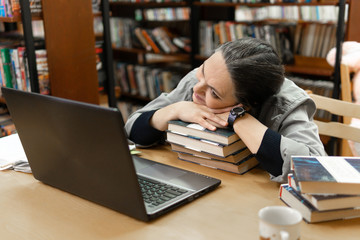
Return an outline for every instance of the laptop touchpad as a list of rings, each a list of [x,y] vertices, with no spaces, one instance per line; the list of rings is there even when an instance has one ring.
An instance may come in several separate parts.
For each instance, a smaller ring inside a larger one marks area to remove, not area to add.
[[[186,172],[179,169],[170,168],[166,166],[159,164],[154,164],[154,165],[141,169],[137,172],[140,173],[142,175],[161,180],[169,180],[180,177],[181,176],[185,174],[186,174]]]

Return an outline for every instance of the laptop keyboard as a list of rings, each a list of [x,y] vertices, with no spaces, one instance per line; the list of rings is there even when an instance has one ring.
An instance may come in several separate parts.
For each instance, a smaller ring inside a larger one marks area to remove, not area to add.
[[[157,206],[188,192],[189,191],[176,187],[163,183],[153,180],[138,176],[139,183],[141,188],[142,194],[144,200],[147,204],[148,206],[153,207]]]

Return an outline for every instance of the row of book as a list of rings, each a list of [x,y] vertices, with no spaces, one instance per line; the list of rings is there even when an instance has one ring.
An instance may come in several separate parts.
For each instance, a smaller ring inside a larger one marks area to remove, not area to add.
[[[128,18],[112,17],[110,19],[110,30],[112,47],[117,48],[123,47],[128,48],[133,48],[134,42],[133,31],[137,25],[136,21],[132,19]]]
[[[298,210],[302,213],[303,218],[307,223],[312,223],[343,219],[354,218],[360,217],[360,158],[356,157],[336,157],[332,156],[322,157],[293,156],[291,166],[293,172],[288,175],[288,183],[280,186],[279,196],[282,201],[289,206]]]
[[[154,99],[158,96],[163,92],[169,92],[173,90],[177,85],[183,76],[183,74],[170,69],[156,67],[149,65],[150,66],[137,65],[120,62],[116,62],[114,67],[115,71],[115,75],[116,85],[120,86],[121,92],[123,93],[150,99]]]
[[[298,24],[295,31],[294,36],[294,51],[295,53],[303,56],[312,57],[326,58],[327,55],[331,48],[333,48],[336,44],[336,31],[337,27],[333,24],[328,24],[310,23],[308,24]]]
[[[201,21],[199,27],[199,44],[200,42],[199,51],[200,55],[206,56],[210,56],[218,45],[226,42],[245,37],[252,37],[262,39],[270,43],[278,52],[282,58],[284,63],[288,63],[293,61],[292,36],[292,32],[295,30],[295,25],[273,24],[272,25],[268,24],[263,25],[239,23],[231,21],[221,21],[217,22],[209,21]]]
[[[209,21],[201,21],[199,27],[199,37],[200,41],[199,52],[201,55],[208,56],[212,54],[214,49],[220,44],[244,37],[252,37],[262,39],[270,43],[277,51],[282,58],[284,63],[291,63],[294,58],[294,54],[311,57],[325,58],[330,49],[334,47],[336,43],[336,25],[332,24],[314,23],[304,23],[294,24],[290,23],[272,24],[253,24],[239,23],[231,21],[221,21],[217,22]]]
[[[260,7],[253,8],[255,7],[240,6],[236,7],[235,12],[235,21],[261,21],[270,20],[303,21],[337,22],[339,7],[333,5],[303,6],[285,6],[272,5],[268,6]],[[348,11],[348,5],[346,5],[345,13],[349,12]],[[347,14],[345,14],[345,23],[347,20]]]
[[[0,17],[11,17],[20,16],[20,7],[19,0],[0,0]]]
[[[151,2],[163,3],[164,2],[183,2],[183,0],[110,0],[110,2],[132,2],[136,3]]]
[[[223,2],[242,3],[280,3],[318,3],[329,2],[333,3],[337,0],[200,0],[200,2]]]
[[[137,27],[133,30],[139,42],[141,43],[142,47],[148,51],[151,51],[155,53],[170,53],[187,52],[191,52],[190,38],[185,37],[181,37],[177,36],[171,32],[168,28],[164,26],[160,26],[153,29],[148,29]]]
[[[213,131],[208,130],[198,124],[184,122],[180,120],[174,120],[168,122],[167,140],[171,145],[172,150],[177,153],[179,159],[193,163],[238,174],[243,174],[250,170],[258,165],[258,161],[234,131],[230,129],[226,129],[218,128],[217,130]]]
[[[20,16],[20,0],[0,0],[0,17],[16,17]],[[30,8],[31,13],[38,13],[42,12],[42,9],[41,0],[29,0]]]
[[[179,36],[171,32],[168,28],[164,26],[156,27],[152,29],[144,28],[139,27],[136,21],[132,19],[126,18],[122,18],[114,17],[110,19],[111,33],[111,40],[113,48],[142,48],[150,52],[159,53],[170,53],[187,52],[191,52],[191,48],[190,39],[187,37]]]
[[[26,91],[31,91],[28,68],[26,55],[24,47],[11,48],[3,47],[0,50],[1,55],[0,60],[0,86],[6,86],[4,87],[14,88]],[[35,51],[37,68],[38,72],[39,88],[41,94],[50,94],[50,87],[48,70],[46,50],[40,49]]]
[[[155,8],[143,9],[142,12],[143,19],[147,21],[172,21],[189,20],[190,18],[190,13],[191,11],[189,7],[176,7],[178,8],[170,7],[166,8]]]

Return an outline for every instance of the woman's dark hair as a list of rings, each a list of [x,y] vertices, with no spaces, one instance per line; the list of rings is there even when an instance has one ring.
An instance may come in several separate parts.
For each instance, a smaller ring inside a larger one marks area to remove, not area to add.
[[[225,43],[215,50],[221,52],[235,87],[235,96],[240,104],[241,103],[247,108],[255,107],[260,104],[261,104],[269,97],[277,93],[279,90],[284,80],[284,68],[278,55],[271,45],[259,39],[253,38],[243,38]]]

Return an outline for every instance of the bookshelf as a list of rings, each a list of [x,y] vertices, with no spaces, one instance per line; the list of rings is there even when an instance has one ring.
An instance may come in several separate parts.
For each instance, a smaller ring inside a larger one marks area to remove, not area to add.
[[[43,20],[44,25],[46,52],[47,50],[47,62],[48,66],[51,91],[51,95],[95,104],[99,104],[99,100],[98,81],[96,67],[95,38],[93,27],[93,16],[91,0],[80,0],[76,1],[64,0],[59,1],[45,0],[36,0],[37,4],[41,4],[42,12],[35,15],[30,12],[29,2],[34,2],[31,0],[19,0],[22,11],[20,16],[9,18],[0,18],[0,21],[4,21],[15,22],[22,21],[24,33],[24,40],[27,53],[32,92],[39,92],[38,77],[36,66],[36,62],[34,42],[32,32],[32,20],[39,19]]]
[[[302,8],[311,8],[320,7],[322,8],[339,6],[339,1],[314,1],[310,3],[235,3],[226,1],[222,2],[214,2],[203,0],[205,1],[173,2],[137,2],[109,1],[111,17],[123,17],[133,19],[140,26],[147,28],[154,28],[159,25],[168,24],[166,21],[149,21],[149,19],[144,19],[144,14],[138,13],[145,10],[160,8],[174,8],[189,7],[191,10],[190,19],[185,21],[172,21],[172,26],[176,25],[181,26],[183,33],[191,39],[191,52],[183,53],[154,53],[136,44],[128,46],[115,46],[112,41],[112,47],[114,62],[123,61],[133,64],[150,65],[152,58],[147,56],[158,55],[165,59],[171,56],[171,61],[180,61],[188,63],[191,68],[199,66],[209,56],[201,53],[201,39],[200,34],[201,30],[200,21],[212,21],[213,23],[224,22],[231,22],[246,25],[264,26],[265,25],[291,26],[289,41],[292,46],[293,44],[295,31],[297,26],[318,25],[332,27],[332,42],[323,51],[322,56],[307,56],[290,47],[288,53],[291,52],[292,58],[288,61],[284,61],[287,74],[291,74],[303,76],[310,76],[314,79],[320,79],[329,81],[333,81],[334,68],[329,65],[325,58],[327,51],[336,45],[336,34],[337,19],[333,16],[338,16],[336,12],[331,18],[324,21],[316,20],[310,18],[303,12]],[[275,7],[297,8],[298,19],[282,17],[283,18],[266,18],[259,20],[237,20],[236,12],[237,8],[245,7],[252,10],[259,8]],[[360,30],[355,26],[360,20],[360,15],[356,13],[356,9],[360,9],[360,1],[352,0],[344,0],[348,6],[346,10],[347,21],[345,24],[344,41],[360,41]],[[151,100],[151,98],[125,92],[117,87],[116,92],[120,92],[120,98],[143,104]],[[115,74],[114,85],[119,85],[116,74],[117,69],[113,69]],[[320,39],[318,46],[321,46]],[[217,47],[214,43],[213,48]]]
[[[224,21],[239,23],[246,25],[252,24],[256,26],[260,26],[269,24],[273,25],[290,26],[295,30],[296,26],[303,25],[305,26],[310,24],[329,25],[331,24],[335,26],[337,22],[333,20],[327,21],[318,21],[303,19],[306,17],[301,15],[301,8],[338,6],[338,1],[317,2],[313,1],[312,3],[276,3],[272,4],[266,3],[240,3],[220,2],[194,1],[194,17],[197,18],[197,22],[204,20],[217,22]],[[327,64],[326,59],[322,57],[305,56],[300,54],[293,49],[291,49],[294,54],[292,61],[288,62],[285,66],[288,73],[301,74],[305,74],[315,76],[331,77],[333,73],[333,68]],[[283,9],[297,7],[300,19],[273,18],[257,19],[237,21],[236,18],[236,9],[241,8],[250,9],[250,11],[254,11],[256,9],[272,7],[275,6],[283,7]],[[360,18],[359,14],[355,11],[360,8],[360,2],[355,0],[347,0],[348,8],[347,17],[348,19],[346,24],[344,40],[360,41],[360,30],[356,25]],[[207,58],[199,53],[199,49],[202,46],[197,46],[195,58],[200,62]],[[202,40],[194,38],[194,42],[198,42]],[[198,24],[194,29],[201,29]],[[335,47],[334,41],[332,47]]]
[[[91,0],[79,0],[75,1],[65,0],[58,1],[48,0],[42,0],[43,10],[43,16],[45,35],[45,40],[48,58],[49,75],[51,87],[51,95],[95,104],[99,104],[99,98],[98,81],[96,67],[95,38],[93,27],[93,16]]]
[[[26,53],[27,57],[29,72],[29,77],[30,81],[31,91],[35,92],[39,92],[39,85],[37,71],[35,51],[35,47],[33,34],[31,22],[33,20],[40,19],[42,15],[37,13],[33,15],[30,10],[30,0],[19,0],[20,7],[22,10],[20,14],[17,11],[12,17],[0,17],[0,22],[9,23],[16,23],[21,22],[23,26],[23,33]],[[4,98],[2,96],[0,99],[0,103],[6,103]]]
[[[174,44],[171,40],[176,37],[185,37],[191,40],[191,17],[190,13],[191,3],[187,1],[141,2],[109,1],[110,11],[111,15],[110,20],[110,32],[114,63],[115,81],[116,88],[121,90],[115,90],[121,94],[116,96],[120,99],[124,99],[129,102],[133,101],[142,105],[154,98],[160,93],[158,87],[154,84],[152,88],[157,88],[156,93],[150,93],[149,86],[147,91],[140,86],[145,79],[138,74],[146,72],[144,75],[161,78],[163,72],[171,72],[174,79],[180,80],[191,68],[192,64],[192,52],[185,51],[179,47],[166,47]],[[158,50],[152,47],[146,48],[141,42],[138,35],[135,34],[135,29],[145,35],[144,29],[153,39]],[[170,40],[170,44],[161,45],[154,38],[155,29],[161,29],[162,33],[166,33]],[[130,80],[130,72],[134,72],[136,84],[132,84],[134,79]],[[126,77],[122,75],[125,80],[120,80],[120,71],[126,71]],[[147,86],[152,85],[150,78],[145,80]],[[125,31],[124,35],[117,34],[122,31]],[[168,91],[166,87],[160,91]],[[132,87],[137,84],[137,90]],[[159,82],[165,82],[162,78]],[[104,34],[105,38],[108,34]],[[126,70],[121,69],[126,68]]]

